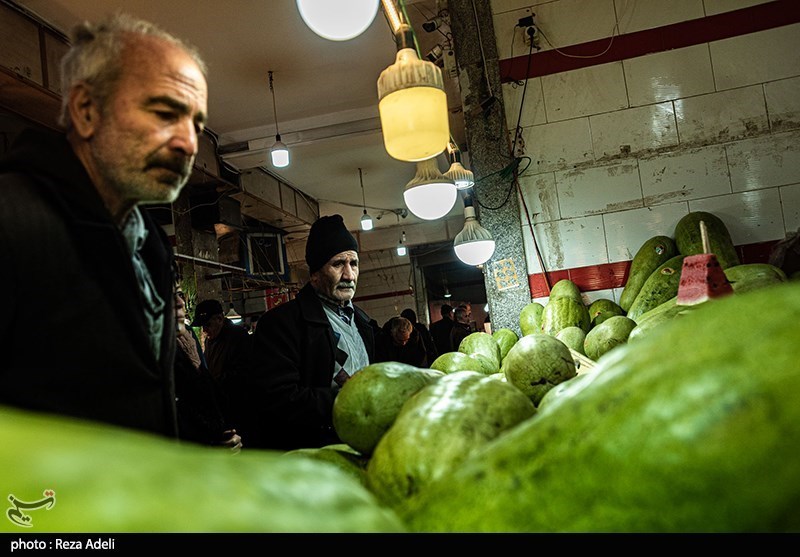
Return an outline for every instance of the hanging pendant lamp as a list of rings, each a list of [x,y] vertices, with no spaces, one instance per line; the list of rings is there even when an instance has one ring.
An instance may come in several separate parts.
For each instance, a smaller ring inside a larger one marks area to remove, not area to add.
[[[283,168],[289,165],[290,161],[290,155],[287,147],[281,140],[278,124],[275,95],[273,81],[273,71],[269,71],[269,85],[272,96],[272,100],[276,131],[276,141],[270,149],[270,154],[272,165],[278,168]]]

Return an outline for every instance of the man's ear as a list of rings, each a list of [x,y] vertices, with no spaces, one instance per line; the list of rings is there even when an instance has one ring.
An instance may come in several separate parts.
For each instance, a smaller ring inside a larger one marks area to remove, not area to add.
[[[68,109],[73,127],[78,136],[84,139],[88,140],[95,134],[100,118],[100,111],[88,85],[84,83],[78,83],[69,91]]]

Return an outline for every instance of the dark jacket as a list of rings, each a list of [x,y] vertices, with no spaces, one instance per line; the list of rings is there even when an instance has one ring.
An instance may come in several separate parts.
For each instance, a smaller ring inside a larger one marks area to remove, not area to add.
[[[206,339],[205,357],[210,375],[215,382],[221,409],[229,428],[238,428],[240,418],[236,402],[237,391],[242,388],[240,384],[250,364],[252,341],[251,336],[244,327],[237,325],[225,317],[221,331],[215,339]]]
[[[398,362],[426,369],[434,360],[429,361],[425,345],[417,329],[413,329],[408,341],[405,345],[399,346],[395,344],[390,331],[388,332],[384,331],[376,338],[375,349],[375,362]]]
[[[438,357],[439,353],[433,338],[427,327],[421,323],[417,322],[413,324],[415,330],[419,336],[425,350],[427,364],[430,365]]]
[[[267,312],[260,317],[254,336],[252,364],[243,390],[247,420],[242,430],[242,438],[247,440],[247,446],[283,450],[318,447],[341,442],[333,431],[332,416],[333,403],[338,390],[331,388],[334,369],[336,343],[332,328],[320,300],[311,286],[307,283],[294,299]],[[373,330],[365,313],[356,306],[354,315],[357,328],[364,342],[370,362],[374,359]]]
[[[442,318],[442,319],[431,324],[430,331],[439,355],[449,352],[456,351],[457,347],[453,349],[451,342],[450,334],[453,328],[454,322],[451,318]]]
[[[451,351],[458,351],[461,343],[472,331],[469,325],[457,322],[454,323],[450,333],[450,342],[452,349]]]
[[[165,302],[164,332],[158,362],[151,349],[143,312],[143,301],[125,241],[64,136],[43,132],[23,132],[17,144],[0,163],[0,291],[4,294],[3,318],[0,324],[0,403],[41,411],[65,414],[175,436],[176,424],[172,360],[176,349],[172,251],[162,230],[142,211],[149,235],[141,253],[160,296]]]
[[[199,368],[195,367],[188,354],[178,347],[175,358],[175,382],[179,438],[205,445],[218,445],[225,439],[223,433],[228,428],[223,416],[218,389],[202,357],[199,343],[192,330],[191,334],[195,341],[201,360]]]

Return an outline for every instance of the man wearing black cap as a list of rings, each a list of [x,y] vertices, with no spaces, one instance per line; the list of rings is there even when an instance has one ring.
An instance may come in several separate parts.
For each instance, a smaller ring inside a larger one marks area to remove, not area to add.
[[[248,439],[248,446],[283,450],[318,447],[341,442],[333,429],[332,420],[333,402],[341,387],[351,376],[370,363],[373,357],[374,338],[368,315],[352,304],[358,277],[358,244],[345,226],[341,215],[323,216],[312,225],[306,247],[306,261],[309,267],[310,279],[293,300],[278,306],[262,315],[254,334],[253,363],[244,392],[247,398],[244,404],[247,418],[242,436]]]
[[[229,428],[237,428],[239,417],[236,401],[239,396],[240,383],[250,364],[251,350],[251,339],[245,328],[234,323],[224,316],[222,304],[218,301],[211,299],[200,302],[195,310],[191,327],[201,327],[205,335],[204,353],[209,371],[218,389],[221,410]]]

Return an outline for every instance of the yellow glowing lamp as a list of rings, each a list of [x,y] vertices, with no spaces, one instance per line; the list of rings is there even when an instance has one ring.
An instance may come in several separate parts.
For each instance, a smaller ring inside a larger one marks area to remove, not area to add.
[[[395,63],[384,70],[378,80],[379,111],[385,147],[389,155],[398,160],[410,162],[418,162],[434,157],[446,149],[450,139],[447,100],[440,68],[431,62],[420,60],[415,49],[407,45],[413,44],[413,36],[408,25],[403,24],[397,34],[399,47]]]

